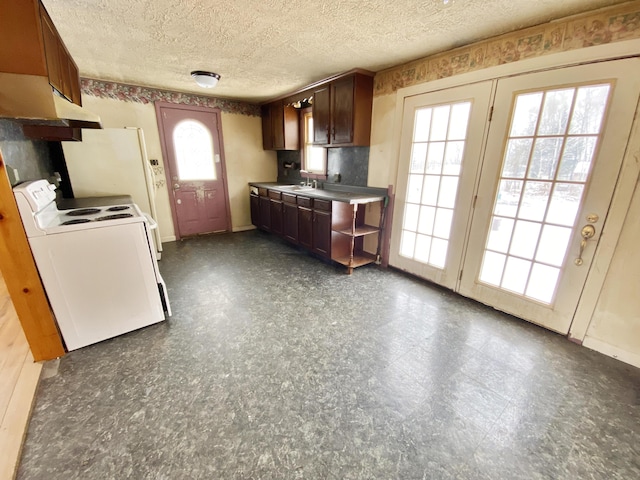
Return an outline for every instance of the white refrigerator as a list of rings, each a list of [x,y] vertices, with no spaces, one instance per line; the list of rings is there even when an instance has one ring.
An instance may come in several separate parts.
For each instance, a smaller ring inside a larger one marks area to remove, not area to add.
[[[61,142],[70,179],[74,194],[76,198],[117,195],[131,195],[133,202],[139,206],[142,211],[150,215],[157,224],[156,197],[156,184],[153,170],[147,155],[143,130],[136,127],[123,127],[125,128],[83,129],[81,142]],[[162,251],[161,237],[159,227],[154,230],[155,244],[158,252]]]

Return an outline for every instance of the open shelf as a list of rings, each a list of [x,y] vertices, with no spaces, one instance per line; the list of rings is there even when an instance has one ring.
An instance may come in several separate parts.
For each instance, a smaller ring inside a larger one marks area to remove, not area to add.
[[[352,267],[354,268],[372,263],[374,263],[376,259],[375,255],[365,252],[362,252],[354,254]],[[332,259],[336,262],[346,266],[350,266],[350,257],[346,256]]]
[[[348,236],[353,236],[358,237],[380,232],[380,228],[375,226],[367,225],[363,225],[361,226],[357,226],[355,230],[355,234],[352,234],[352,230],[351,228],[336,230],[335,231]]]

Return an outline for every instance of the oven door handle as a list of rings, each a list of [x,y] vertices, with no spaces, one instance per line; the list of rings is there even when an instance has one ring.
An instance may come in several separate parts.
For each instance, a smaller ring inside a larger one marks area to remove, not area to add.
[[[157,222],[148,214],[147,213],[143,213],[144,217],[145,216],[147,224],[149,225],[150,230],[153,230],[157,228],[158,226]]]

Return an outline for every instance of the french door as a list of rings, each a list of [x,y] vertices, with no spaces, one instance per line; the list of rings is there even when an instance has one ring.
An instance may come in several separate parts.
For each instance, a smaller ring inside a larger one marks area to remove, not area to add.
[[[481,153],[464,155],[461,172],[478,172],[474,184],[465,192],[461,175],[452,217],[466,227],[457,229],[452,221],[447,252],[429,266],[441,272],[421,275],[467,296],[555,331],[567,334],[580,298],[608,211],[630,131],[640,89],[640,81],[631,72],[638,71],[639,59],[630,59],[567,68],[518,76],[495,81],[495,98],[485,101],[492,106],[493,118],[481,125],[469,122],[466,149],[470,148],[475,128],[478,135],[488,132]],[[391,264],[407,270],[405,263],[422,263],[423,253],[408,257],[409,248],[403,250],[402,235],[409,237],[413,228],[410,197],[412,180],[406,166],[414,163],[413,156],[420,148],[414,133],[409,145],[407,129],[416,132],[421,106],[412,107],[409,99],[405,104],[405,110],[397,195],[405,201],[398,201],[394,217],[403,223],[394,227],[401,241],[392,244]],[[481,105],[479,98],[472,105]]]
[[[402,160],[399,167],[394,218],[401,219],[401,228],[395,222],[391,237],[390,263],[394,266],[452,289],[456,286],[461,263],[465,238],[482,150],[493,82],[489,81],[467,86],[407,98],[405,104],[400,155]]]

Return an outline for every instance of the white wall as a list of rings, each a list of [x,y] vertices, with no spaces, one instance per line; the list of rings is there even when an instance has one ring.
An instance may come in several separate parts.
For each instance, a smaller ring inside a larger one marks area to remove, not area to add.
[[[251,228],[247,182],[252,181],[275,181],[277,177],[277,166],[275,152],[265,152],[262,147],[261,119],[257,117],[222,112],[221,117],[223,142],[224,146],[230,202],[231,218],[233,231]],[[161,166],[164,165],[154,104],[146,104],[101,98],[83,94],[83,107],[99,115],[105,128],[138,127],[143,129],[145,137],[149,159],[158,159]],[[156,195],[158,220],[163,242],[175,240],[175,234],[170,206],[169,193],[163,167],[161,167]]]

